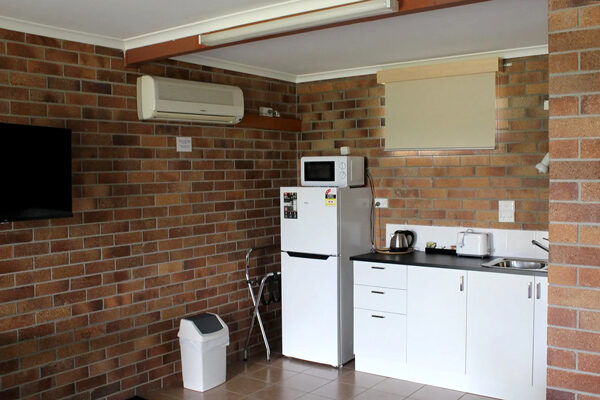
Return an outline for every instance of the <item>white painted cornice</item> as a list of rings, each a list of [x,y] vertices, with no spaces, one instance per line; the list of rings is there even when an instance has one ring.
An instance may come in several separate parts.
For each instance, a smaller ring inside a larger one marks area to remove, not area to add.
[[[204,56],[199,53],[175,57],[171,59],[193,64],[207,66],[217,68],[254,75],[291,82],[296,82],[297,78],[297,75],[280,71],[244,64],[205,56]]]
[[[540,45],[527,47],[475,53],[419,60],[376,65],[306,74],[297,75],[284,72],[257,67],[204,56],[200,53],[173,58],[174,59],[195,64],[226,69],[238,72],[262,76],[296,83],[300,83],[357,76],[374,74],[381,70],[399,68],[407,66],[414,66],[430,64],[440,62],[445,62],[458,61],[470,58],[487,57],[498,57],[506,59],[546,54],[548,53],[548,45]]]
[[[8,17],[0,16],[0,27],[5,29],[54,38],[101,46],[123,50],[125,44],[123,40],[118,38],[94,34],[73,30],[47,25],[37,23]]]

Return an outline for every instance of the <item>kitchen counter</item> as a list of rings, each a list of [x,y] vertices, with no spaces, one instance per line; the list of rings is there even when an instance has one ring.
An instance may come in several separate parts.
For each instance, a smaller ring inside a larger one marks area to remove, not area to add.
[[[492,256],[483,258],[463,257],[451,255],[431,254],[427,254],[422,251],[416,251],[410,254],[399,255],[372,253],[367,253],[350,257],[351,261],[361,261],[383,263],[409,265],[454,269],[514,274],[540,276],[547,276],[547,270],[523,270],[507,268],[492,268],[482,267],[480,264],[503,256]]]

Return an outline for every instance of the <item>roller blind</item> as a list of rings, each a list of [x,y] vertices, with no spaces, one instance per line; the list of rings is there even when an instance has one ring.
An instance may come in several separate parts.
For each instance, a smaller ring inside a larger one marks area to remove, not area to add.
[[[495,83],[496,72],[484,72],[459,75],[414,79],[414,73],[404,80],[386,82],[385,89],[386,106],[385,145],[386,150],[415,149],[493,149],[495,145],[496,124]]]

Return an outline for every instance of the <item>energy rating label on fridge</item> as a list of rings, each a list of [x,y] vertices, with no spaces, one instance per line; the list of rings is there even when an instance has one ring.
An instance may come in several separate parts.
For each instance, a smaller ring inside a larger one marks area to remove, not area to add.
[[[336,206],[337,204],[336,194],[332,193],[331,194],[331,189],[327,189],[327,190],[325,193],[325,205],[330,206]]]

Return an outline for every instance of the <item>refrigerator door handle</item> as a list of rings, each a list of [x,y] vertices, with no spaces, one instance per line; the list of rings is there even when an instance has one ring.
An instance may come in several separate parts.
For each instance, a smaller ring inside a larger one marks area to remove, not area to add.
[[[302,258],[306,258],[322,260],[326,260],[331,256],[327,255],[309,253],[297,252],[287,251],[286,253],[291,257]]]

